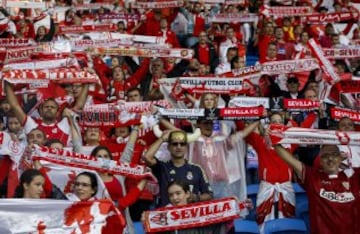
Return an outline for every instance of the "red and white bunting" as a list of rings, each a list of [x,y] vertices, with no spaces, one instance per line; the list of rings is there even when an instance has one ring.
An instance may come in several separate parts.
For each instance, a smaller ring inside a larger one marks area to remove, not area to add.
[[[326,58],[322,49],[314,39],[310,39],[308,42],[308,45],[312,52],[316,57],[317,58],[321,68],[326,75],[326,79],[328,82],[333,84],[341,80],[341,79],[337,73],[335,72],[334,68],[329,60]]]
[[[265,5],[263,5],[260,9],[260,13],[266,16],[275,16],[279,17],[292,16],[303,16],[303,15],[311,13],[313,10],[313,8],[312,7],[304,6],[297,7],[287,6],[282,6],[272,7]]]
[[[166,207],[151,211],[146,211],[144,215],[145,219],[144,224],[146,232],[156,232],[178,230],[196,227],[201,227],[209,225],[233,220],[239,217],[241,210],[245,209],[245,203],[240,203],[234,198],[224,198],[221,199],[198,203],[195,203],[183,206],[173,207]]]
[[[360,56],[360,46],[350,46],[352,47],[344,48],[325,48],[323,49],[325,57],[331,59],[336,59],[359,58]]]
[[[210,18],[209,21],[215,23],[239,23],[252,22],[256,22],[258,19],[258,14],[251,14],[233,13],[232,14],[226,13],[219,13],[221,14],[217,14]]]
[[[159,49],[155,48],[154,49],[150,48],[146,48],[138,47],[134,45],[135,46],[120,46],[116,48],[107,48],[101,47],[95,48],[94,54],[95,53],[96,54],[101,53],[99,54],[115,55],[128,56],[151,57],[169,57],[185,59],[190,59],[194,56],[194,51],[190,49],[164,48]]]
[[[152,9],[169,8],[173,8],[182,7],[183,5],[183,3],[179,1],[175,0],[161,1],[154,1],[150,2],[146,1],[142,1],[136,0],[138,1],[135,1],[134,5],[132,5],[133,8]]]
[[[360,123],[360,112],[356,110],[344,108],[335,106],[330,109],[330,113],[331,119],[338,121],[345,117],[347,117],[351,119],[355,124],[359,125]]]
[[[66,200],[42,199],[0,199],[0,224],[2,233],[60,233],[64,234],[77,233],[97,234],[101,233],[114,234],[123,229],[125,225],[125,221],[122,215],[112,202],[111,200],[98,200],[94,201],[78,202]]]
[[[359,18],[359,13],[355,11],[354,12],[348,11],[350,12],[339,12],[325,13],[321,13],[309,14],[302,17],[301,18],[302,22],[309,24],[324,23],[330,23],[347,21],[351,20],[355,20]]]
[[[64,26],[66,25],[59,26],[59,30],[58,33],[61,34],[66,34],[70,33],[71,34],[75,34],[91,32],[106,32],[115,31],[117,30],[117,26],[114,24],[92,24],[94,25],[90,25],[72,26]]]
[[[341,132],[343,131],[325,130],[321,130],[305,128],[287,127],[283,125],[275,124],[271,124],[270,127],[271,131],[270,134],[270,138],[273,145],[280,144],[293,144],[316,145],[320,145],[324,144],[333,145],[360,145],[360,132],[351,131]]]
[[[151,178],[153,177],[149,169],[143,165],[139,165],[131,164],[124,162],[111,160],[80,154],[74,152],[62,150],[53,149],[45,147],[36,147],[32,155],[32,160],[41,160],[61,165],[72,167],[79,168],[101,172],[105,172],[116,175],[120,175],[138,179],[145,178]]]

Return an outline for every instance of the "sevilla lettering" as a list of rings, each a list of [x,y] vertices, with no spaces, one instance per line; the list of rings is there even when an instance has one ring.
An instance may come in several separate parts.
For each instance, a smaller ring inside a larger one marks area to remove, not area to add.
[[[179,210],[170,212],[171,219],[175,220],[182,219],[189,219],[204,216],[213,215],[226,212],[227,211],[231,210],[231,206],[228,202],[226,203],[220,204],[216,204],[212,206],[211,205],[198,207],[193,207],[191,208],[178,211]]]

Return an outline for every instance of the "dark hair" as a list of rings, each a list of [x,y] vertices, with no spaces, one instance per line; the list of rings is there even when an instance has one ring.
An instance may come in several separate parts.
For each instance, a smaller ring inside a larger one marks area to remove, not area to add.
[[[126,92],[126,96],[128,96],[130,92],[136,91],[140,92],[139,93],[141,97],[141,89],[137,87],[135,87],[128,89]]]
[[[63,146],[65,145],[58,139],[50,139],[48,140],[47,140],[45,144],[44,145],[44,146],[52,148],[51,147],[51,145],[57,143],[61,144]]]
[[[33,169],[28,169],[23,172],[20,177],[20,182],[18,186],[16,188],[14,197],[17,198],[23,198],[24,196],[24,184],[30,184],[36,176],[40,176],[44,177],[39,170]]]
[[[95,147],[90,154],[92,156],[96,157],[96,154],[101,150],[105,150],[109,155],[110,159],[114,159],[112,158],[112,154],[108,147],[100,145],[96,147]]]
[[[177,179],[172,181],[168,184],[167,191],[171,186],[176,185],[180,186],[185,192],[185,193],[190,192],[190,188],[189,184],[182,180],[179,180]]]
[[[98,189],[98,183],[96,175],[94,173],[86,171],[80,173],[76,176],[75,181],[76,181],[79,176],[86,176],[90,179],[91,183],[91,188],[95,191],[92,195],[92,198],[97,193]]]

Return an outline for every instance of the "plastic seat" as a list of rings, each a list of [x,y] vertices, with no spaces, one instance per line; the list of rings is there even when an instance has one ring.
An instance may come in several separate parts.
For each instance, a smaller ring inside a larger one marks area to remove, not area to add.
[[[293,183],[293,187],[295,192],[296,204],[299,204],[304,202],[308,200],[306,192],[298,183]]]
[[[309,205],[307,200],[296,205],[296,218],[301,219],[305,222],[306,225],[308,230],[310,230],[309,217]]]
[[[265,222],[264,229],[264,233],[267,234],[307,234],[308,232],[306,225],[304,221],[300,219],[295,219],[285,218],[283,219],[278,219],[272,220]]]
[[[145,234],[145,232],[142,222],[135,222],[133,223],[134,225],[135,234]]]
[[[236,219],[235,221],[234,219],[235,234],[259,234],[259,229],[257,223],[254,221],[247,220],[241,219]]]

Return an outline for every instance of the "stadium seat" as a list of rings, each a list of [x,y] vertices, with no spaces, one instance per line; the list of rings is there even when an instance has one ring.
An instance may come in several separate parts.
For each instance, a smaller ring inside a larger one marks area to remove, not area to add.
[[[304,189],[297,183],[293,183],[293,187],[295,192],[296,204],[299,204],[307,201],[307,195]]]
[[[296,218],[301,219],[305,222],[306,225],[308,230],[310,230],[309,219],[309,205],[307,200],[297,204],[296,207]]]
[[[256,219],[256,199],[259,187],[259,184],[252,184],[247,186],[247,197],[252,200],[254,208],[250,211],[248,216],[246,218],[247,220],[251,220],[255,221]]]
[[[308,232],[305,222],[303,220],[297,219],[283,218],[285,219],[278,219],[272,220],[265,222],[264,229],[264,233],[267,234],[307,234]]]
[[[259,229],[257,223],[254,221],[247,220],[241,219],[236,219],[235,221],[234,219],[235,234],[257,234],[259,233]]]
[[[134,222],[133,225],[134,223],[135,234],[145,234],[145,230],[144,230],[142,222]]]

